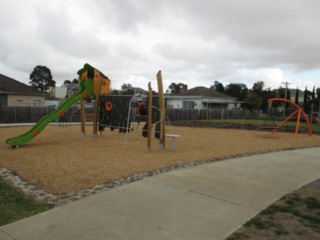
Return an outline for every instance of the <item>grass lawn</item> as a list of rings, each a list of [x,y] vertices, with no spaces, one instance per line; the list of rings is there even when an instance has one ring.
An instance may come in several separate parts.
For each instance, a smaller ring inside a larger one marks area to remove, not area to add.
[[[256,216],[248,221],[240,228],[228,237],[226,240],[234,240],[257,239],[261,240],[276,239],[282,240],[303,239],[320,239],[320,179],[317,180],[302,187],[286,195],[262,211]]]
[[[22,219],[36,214],[45,211],[50,208],[45,204],[36,203],[33,199],[27,197],[23,194],[7,184],[0,178],[0,226]]]
[[[267,120],[266,123],[264,119],[222,119],[224,120],[217,119],[213,119],[215,120],[210,120],[210,122],[222,123],[239,124],[249,124],[262,126],[264,124],[269,125],[273,125],[273,121],[271,120]],[[320,131],[320,124],[312,124],[312,130]],[[283,126],[290,126],[294,127],[296,126],[296,122],[288,122]],[[299,127],[306,128],[307,128],[306,123],[301,122]],[[279,126],[278,125],[282,122],[280,121],[274,121],[275,125]]]

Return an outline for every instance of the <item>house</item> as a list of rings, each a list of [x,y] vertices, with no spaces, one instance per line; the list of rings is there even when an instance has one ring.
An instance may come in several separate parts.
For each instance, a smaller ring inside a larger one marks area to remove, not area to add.
[[[0,106],[16,106],[23,107],[21,106],[40,107],[45,107],[45,95],[37,90],[25,84],[4,75],[0,74]]]
[[[237,105],[237,99],[228,95],[216,91],[216,90],[203,87],[197,87],[190,89],[174,95],[165,95],[166,104],[167,108],[184,109],[234,109]]]
[[[65,86],[59,86],[61,87],[53,86],[49,86],[48,96],[45,101],[45,106],[48,107],[53,107],[57,106],[66,98],[67,92],[67,87]]]
[[[139,87],[132,87],[133,92],[134,90],[134,95],[148,95],[148,91],[145,90]]]

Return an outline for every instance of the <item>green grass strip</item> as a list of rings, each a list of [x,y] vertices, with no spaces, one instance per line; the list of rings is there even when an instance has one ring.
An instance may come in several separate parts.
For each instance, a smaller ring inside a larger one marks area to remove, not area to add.
[[[0,179],[0,226],[31,216],[45,211],[50,208],[45,204],[41,204],[36,202],[31,198],[27,197],[22,193],[18,191]]]

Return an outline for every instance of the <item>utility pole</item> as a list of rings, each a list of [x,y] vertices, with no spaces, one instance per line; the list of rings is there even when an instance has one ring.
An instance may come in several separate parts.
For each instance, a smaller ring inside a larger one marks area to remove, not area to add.
[[[282,82],[282,84],[285,84],[285,99],[287,99],[287,96],[288,86],[290,83],[289,84],[286,80],[285,82]],[[286,107],[285,109],[286,104],[284,101],[283,105],[284,103],[283,107],[284,105],[283,110],[283,117],[285,117]]]

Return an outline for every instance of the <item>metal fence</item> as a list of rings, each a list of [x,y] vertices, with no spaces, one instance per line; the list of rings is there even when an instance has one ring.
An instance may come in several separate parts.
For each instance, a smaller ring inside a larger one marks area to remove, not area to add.
[[[242,110],[236,109],[238,110],[216,109],[204,109],[200,110],[192,109],[166,109],[166,117],[171,121],[199,120],[221,119],[255,119],[259,118],[259,114],[258,112],[254,112],[247,110]]]
[[[166,109],[166,114],[167,118],[171,121],[198,120],[221,119],[256,119],[258,116],[258,114],[247,110],[229,110],[223,109],[219,110],[215,109],[200,110],[188,109]],[[33,123],[39,121],[42,117],[55,110],[55,108],[49,107],[14,107],[0,106],[0,123]],[[65,113],[64,117],[58,119],[58,121],[65,122],[80,122],[80,111],[79,107],[73,107]],[[86,112],[93,112],[89,109],[86,109]]]
[[[222,119],[260,119],[272,116],[280,120],[284,114],[282,112],[276,111],[271,112],[262,114],[262,113],[252,111],[244,109],[229,110],[225,109],[204,109],[200,110],[192,109],[166,109],[166,116],[167,120],[172,121],[194,121],[199,120]],[[55,110],[55,108],[49,107],[14,107],[0,106],[0,123],[33,123],[39,121],[42,117]],[[69,110],[65,114],[65,116],[57,120],[61,122],[80,122],[80,110],[79,106],[75,105]],[[91,108],[86,108],[86,113],[93,112],[92,106]],[[285,115],[291,114],[291,111],[287,111]]]

